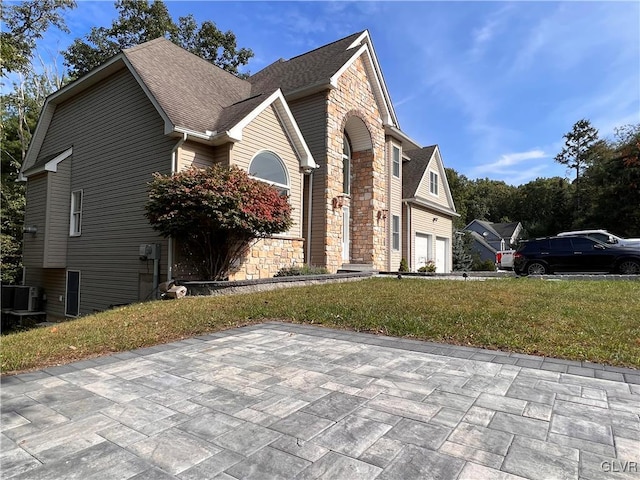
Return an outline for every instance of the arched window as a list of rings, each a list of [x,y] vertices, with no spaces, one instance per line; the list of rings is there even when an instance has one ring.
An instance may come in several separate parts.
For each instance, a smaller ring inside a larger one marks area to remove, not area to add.
[[[255,156],[252,160],[249,167],[249,175],[258,180],[263,181],[279,189],[284,195],[288,195],[290,190],[288,175],[283,161],[275,154],[269,151],[262,151]]]
[[[349,138],[345,132],[343,140],[343,152],[342,156],[343,162],[343,193],[350,194],[351,172],[351,147]]]

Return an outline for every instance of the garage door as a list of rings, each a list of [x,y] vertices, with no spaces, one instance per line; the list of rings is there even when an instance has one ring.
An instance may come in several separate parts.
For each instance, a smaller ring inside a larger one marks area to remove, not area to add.
[[[431,235],[416,234],[415,239],[415,246],[414,269],[416,270],[421,267],[425,265],[428,261],[432,259],[431,252]]]
[[[436,249],[435,258],[436,268],[436,272],[441,273],[446,272],[447,264],[446,260],[447,258],[446,254],[447,250],[447,239],[438,237],[436,239]]]

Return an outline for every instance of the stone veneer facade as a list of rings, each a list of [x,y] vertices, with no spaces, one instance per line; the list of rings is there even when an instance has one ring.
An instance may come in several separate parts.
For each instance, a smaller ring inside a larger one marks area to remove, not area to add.
[[[297,238],[275,237],[261,239],[252,246],[250,251],[247,256],[243,259],[238,270],[229,276],[229,280],[249,280],[271,278],[275,276],[281,268],[287,268],[298,265],[300,266],[304,265],[304,240]]]
[[[325,188],[326,229],[325,248],[327,267],[330,271],[335,271],[345,263],[368,264],[377,269],[385,269],[387,258],[386,232],[388,219],[387,179],[385,167],[385,135],[381,117],[361,56],[340,76],[337,87],[329,92],[327,102],[327,156]],[[343,197],[343,174],[342,169],[343,135],[351,117],[358,117],[370,135],[370,148],[364,150],[354,147],[352,154],[351,177],[351,196]],[[338,198],[344,206],[350,206],[350,262],[342,260],[343,208],[334,208],[334,198]]]

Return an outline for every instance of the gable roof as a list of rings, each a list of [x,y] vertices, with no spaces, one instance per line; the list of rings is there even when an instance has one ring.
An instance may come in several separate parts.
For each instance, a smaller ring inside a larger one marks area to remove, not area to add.
[[[520,222],[512,222],[508,223],[492,223],[494,229],[497,233],[500,238],[511,238],[514,234],[518,233],[518,227],[521,226]]]
[[[165,122],[165,134],[186,135],[196,140],[214,145],[241,140],[243,128],[263,110],[273,104],[280,119],[299,156],[301,168],[318,168],[280,90],[276,88],[251,96],[251,83],[233,75],[163,38],[159,38],[123,51],[89,73],[59,90],[48,97],[42,111],[21,171],[26,173],[46,160],[37,158],[57,105],[63,102],[121,70],[128,69]]]
[[[493,235],[497,239],[510,239],[515,235],[519,234],[522,227],[520,222],[499,223],[495,223],[483,220],[473,219],[465,228],[465,230],[472,230],[473,224],[479,225],[481,229]]]
[[[266,89],[277,87],[281,88],[285,96],[297,91],[319,85],[325,85],[336,72],[347,62],[354,52],[349,50],[350,46],[363,32],[358,32],[349,36],[287,60],[281,59],[264,68],[249,78],[253,92],[260,92]]]
[[[441,212],[453,216],[461,216],[456,212],[455,207],[439,150],[438,144],[417,149],[403,151],[403,154],[409,158],[409,161],[403,163],[402,184],[403,196],[402,194],[403,201],[415,203]],[[448,207],[439,204],[427,198],[420,197],[418,194],[418,188],[429,166],[433,161],[436,164],[431,166],[436,168],[444,185],[444,189]]]
[[[410,158],[410,161],[403,163],[402,174],[402,182],[403,198],[410,198],[415,196],[428,165],[436,149],[436,145],[433,145],[413,150],[403,150],[404,155]]]
[[[165,38],[159,38],[122,51],[140,81],[166,114],[173,125],[199,132],[216,131],[224,109],[250,96],[251,85],[247,82],[174,44]]]
[[[368,31],[364,30],[287,60],[280,59],[247,79],[253,84],[252,93],[258,93],[265,89],[277,87],[281,88],[288,99],[293,99],[327,89],[336,88],[339,77],[357,59],[362,57],[375,98],[382,116],[383,124],[387,127],[399,127],[396,115]]]

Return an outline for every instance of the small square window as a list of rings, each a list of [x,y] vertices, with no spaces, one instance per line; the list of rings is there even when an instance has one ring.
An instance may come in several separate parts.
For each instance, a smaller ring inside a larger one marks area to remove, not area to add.
[[[438,194],[438,174],[434,172],[430,172],[430,193],[437,196]]]
[[[397,146],[393,146],[393,176],[399,178],[400,176],[400,150]]]
[[[392,248],[396,251],[400,249],[400,217],[396,215],[392,215]]]
[[[71,198],[70,230],[70,236],[77,236],[81,235],[82,218],[83,198],[83,190],[72,191]]]

